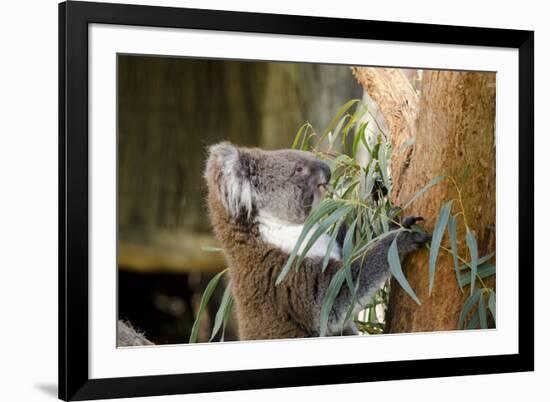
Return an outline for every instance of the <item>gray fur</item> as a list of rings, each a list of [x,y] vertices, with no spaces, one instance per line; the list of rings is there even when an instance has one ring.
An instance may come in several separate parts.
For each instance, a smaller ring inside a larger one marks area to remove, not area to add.
[[[409,253],[420,249],[430,236],[415,232],[397,232],[399,233],[389,235],[374,245],[367,253],[362,261],[355,263],[352,267],[352,276],[354,284],[359,280],[359,284],[357,294],[358,305],[356,307],[355,313],[362,309],[362,306],[368,303],[376,291],[378,291],[391,276],[387,256],[389,248],[396,235],[397,237],[397,246],[401,261]],[[347,286],[343,286],[341,291],[334,303],[333,309],[329,317],[328,328],[338,332],[342,326],[351,301],[351,294]],[[321,295],[321,300],[325,295]]]
[[[327,165],[308,152],[291,150],[265,151],[260,149],[238,148],[226,142],[211,147],[205,173],[209,189],[209,210],[215,233],[222,244],[228,257],[232,287],[236,302],[241,339],[256,339],[319,336],[321,306],[332,278],[342,266],[341,258],[331,258],[326,269],[322,270],[324,252],[308,254],[299,270],[291,270],[280,285],[275,284],[276,278],[288,259],[289,253],[296,243],[296,227],[298,232],[311,211],[323,197],[323,187],[330,179],[330,171]],[[352,266],[353,283],[358,283],[358,300],[360,305],[366,304],[373,295],[391,277],[386,254],[396,234],[392,233],[374,245],[363,258]],[[347,286],[343,285],[329,317],[328,335],[339,335],[351,300],[351,295]],[[422,247],[430,236],[407,231],[399,231],[397,242],[400,258]],[[351,323],[344,328],[343,334],[357,334],[355,326]],[[411,226],[420,217],[409,217],[402,222]],[[280,317],[266,323],[265,316]],[[265,231],[266,221],[273,231]],[[320,241],[320,250],[325,250],[324,243]],[[345,230],[338,237],[340,241],[345,235]]]
[[[309,152],[293,150],[266,151],[255,148],[238,148],[226,142],[214,145],[210,149],[210,157],[219,159],[220,163],[224,168],[224,180],[220,180],[220,192],[223,202],[233,217],[237,217],[244,212],[250,219],[255,212],[259,212],[287,223],[296,224],[302,224],[309,214],[313,206],[319,202],[322,197],[322,191],[319,187],[329,182],[330,176],[330,170],[328,166]]]

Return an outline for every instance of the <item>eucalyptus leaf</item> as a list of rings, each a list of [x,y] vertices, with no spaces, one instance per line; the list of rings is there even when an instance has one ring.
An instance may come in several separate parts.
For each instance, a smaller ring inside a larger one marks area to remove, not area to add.
[[[490,260],[490,259],[494,257],[495,253],[494,252],[487,255],[478,258],[478,266],[479,266]],[[471,267],[468,266],[471,264],[467,263],[469,264],[464,264],[459,267],[460,272],[461,271]]]
[[[321,309],[320,318],[320,336],[326,336],[329,316],[333,306],[336,298],[340,291],[342,285],[345,278],[345,270],[339,269],[333,277],[326,291]]]
[[[299,267],[310,249],[321,236],[325,234],[330,227],[339,221],[353,210],[353,206],[349,205],[342,205],[337,209],[317,226],[318,227],[313,226],[312,229],[314,229],[313,234],[309,238],[305,246],[301,251],[297,259],[296,266]],[[299,240],[296,246],[300,247],[301,243]]]
[[[430,244],[429,267],[429,294],[431,295],[435,279],[437,256],[438,258],[439,249],[447,224],[452,207],[452,199],[442,207],[433,231],[431,245]]]
[[[479,312],[476,310],[475,310],[472,315],[469,322],[468,321],[467,329],[471,330],[472,329],[476,329],[479,325],[480,321]]]
[[[322,271],[323,273],[326,269],[328,265],[330,259],[331,253],[334,247],[342,222],[338,222],[333,231],[328,245],[326,253],[323,259]]]
[[[222,327],[225,315],[226,315],[226,310],[231,304],[232,296],[229,284],[225,289],[220,305],[215,316],[214,323],[210,339],[209,341],[212,341]]]
[[[353,254],[354,244],[355,230],[357,222],[357,217],[352,223],[348,229],[345,236],[342,249],[343,264],[343,268],[346,272],[346,281],[350,291],[353,295],[353,300],[352,305],[355,301],[355,287],[353,283],[351,272],[351,258]]]
[[[359,146],[359,142],[365,143],[366,141],[364,137],[365,135],[365,131],[368,125],[368,121],[360,125],[355,135],[354,142],[352,148],[352,156],[355,160]]]
[[[389,158],[389,149],[387,143],[380,146],[378,154],[378,160],[380,168],[380,172],[382,176],[383,182],[389,193],[391,192],[392,185],[389,176],[388,160]]]
[[[488,304],[489,309],[492,315],[495,322],[496,324],[496,300],[495,293],[493,292],[491,292],[489,297]]]
[[[231,314],[232,309],[234,304],[234,299],[232,296],[227,307],[226,307],[223,319],[222,330],[221,339],[220,337],[220,342],[224,342],[225,336],[225,331],[227,323]]]
[[[370,240],[365,244],[360,247],[355,251],[354,255],[362,255],[362,254],[367,252],[373,245],[381,241],[387,237],[393,234],[396,234],[400,232],[404,231],[404,229],[399,228],[397,229],[391,230],[387,232],[375,237]]]
[[[350,120],[343,129],[343,130],[345,136],[349,131],[356,123],[359,120],[367,113],[367,106],[361,102],[360,101],[357,105],[356,109],[352,116]]]
[[[355,229],[357,222],[357,217],[352,223],[348,229],[345,236],[342,249],[342,253],[343,261],[349,261],[352,255],[353,247],[353,243],[355,231]]]
[[[347,132],[342,132],[342,128],[347,120],[351,118],[350,114],[345,114],[340,120],[334,129],[332,133],[334,138],[337,138],[340,134],[341,131],[344,135],[343,134],[343,139],[344,149],[346,148]]]
[[[351,195],[353,191],[356,187],[359,184],[360,180],[353,180],[347,187],[346,191],[341,195],[341,198],[346,199]]]
[[[463,330],[464,326],[465,320],[468,314],[472,309],[476,302],[479,298],[479,293],[481,293],[481,289],[475,292],[475,293],[470,295],[466,300],[461,311],[459,318],[458,328]]]
[[[496,271],[496,266],[491,263],[486,263],[478,266],[477,275],[483,279],[490,276],[495,275]],[[472,278],[470,273],[460,275],[459,284],[462,287],[472,284],[471,283]]]
[[[223,248],[218,247],[206,246],[201,246],[201,249],[206,252],[223,252]]]
[[[341,165],[348,165],[353,162],[351,158],[347,155],[343,154],[340,154],[335,158],[331,160],[328,162],[331,168],[331,170],[335,170]]]
[[[303,242],[310,231],[322,217],[334,211],[340,204],[337,200],[325,200],[312,212],[304,224],[303,229],[294,248],[291,253],[285,265],[278,276],[276,282],[278,286],[290,270],[300,248]]]
[[[189,343],[196,343],[198,335],[198,331],[200,322],[205,309],[209,301],[221,278],[227,271],[227,268],[217,274],[211,279],[206,288],[202,296],[197,315],[192,327]]]
[[[359,285],[359,280],[354,286],[351,273],[351,265],[346,265],[344,268],[346,271],[345,275],[349,290],[350,290],[352,297],[351,301],[347,309],[345,317],[342,324],[341,335],[346,324],[350,320],[354,310],[357,303],[357,292]]]
[[[388,263],[392,274],[403,289],[418,305],[422,305],[416,294],[408,282],[403,273],[400,261],[397,245],[397,238],[399,234],[397,234],[393,240],[390,246],[387,257]]]
[[[352,99],[344,104],[338,111],[334,117],[331,120],[329,124],[323,133],[319,141],[320,144],[328,134],[330,132],[334,130],[334,129],[340,121],[342,117],[352,106],[360,101],[360,99]],[[332,134],[336,137],[335,133]]]
[[[479,318],[480,326],[483,329],[487,329],[487,320],[486,309],[484,301],[484,294],[485,293],[481,292],[479,297],[478,308],[478,314]]]
[[[470,251],[471,259],[470,265],[471,271],[470,294],[474,294],[475,284],[475,279],[477,274],[478,260],[478,253],[477,242],[472,232],[468,228],[466,235],[466,240],[468,247]]]
[[[316,133],[311,133],[309,134],[304,134],[304,137],[302,143],[301,150],[307,151],[310,147],[310,141],[315,135],[316,137]]]
[[[365,199],[370,196],[373,190],[375,182],[375,178],[374,175],[376,168],[377,162],[376,160],[372,160],[368,168],[366,177],[365,192]]]
[[[461,283],[460,278],[458,258],[457,234],[457,221],[456,216],[451,216],[449,219],[448,228],[448,232],[451,245],[451,249],[452,253],[455,275],[461,291],[463,291],[463,286]]]
[[[301,139],[305,132],[307,132],[307,129],[311,127],[310,123],[308,122],[301,126],[296,135],[293,143],[291,147],[293,149],[297,149],[299,143]]]

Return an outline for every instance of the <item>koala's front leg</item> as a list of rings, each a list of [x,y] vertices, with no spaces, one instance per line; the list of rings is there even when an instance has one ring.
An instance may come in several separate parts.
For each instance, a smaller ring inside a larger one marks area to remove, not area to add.
[[[417,232],[401,231],[389,235],[374,245],[367,253],[364,258],[360,259],[352,267],[352,277],[355,283],[359,282],[357,293],[357,299],[358,305],[354,314],[360,310],[363,305],[367,304],[376,292],[381,288],[391,275],[387,259],[388,250],[396,236],[399,255],[401,260],[409,253],[421,249],[426,242],[431,239],[429,235]],[[348,307],[351,302],[351,293],[345,284],[341,290],[335,301],[333,309],[329,318],[329,331],[332,333],[339,332],[342,327]],[[408,217],[403,220],[403,227],[408,228],[417,221],[423,219],[420,217]]]

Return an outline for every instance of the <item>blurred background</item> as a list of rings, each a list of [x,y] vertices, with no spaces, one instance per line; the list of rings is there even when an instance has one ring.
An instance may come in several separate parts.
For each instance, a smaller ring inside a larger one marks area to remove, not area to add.
[[[257,146],[267,149],[289,148],[300,126],[308,120],[316,129],[323,129],[336,112],[347,100],[363,97],[363,88],[354,80],[349,67],[331,65],[215,60],[118,55],[118,303],[119,319],[127,320],[156,344],[187,343],[203,291],[212,276],[226,267],[222,254],[203,249],[217,246],[212,234],[206,211],[204,186],[202,176],[207,146],[223,140],[228,140],[242,146]],[[219,286],[199,327],[198,341],[208,341],[214,317],[224,289]],[[236,320],[231,319],[225,333],[225,340],[237,340]]]

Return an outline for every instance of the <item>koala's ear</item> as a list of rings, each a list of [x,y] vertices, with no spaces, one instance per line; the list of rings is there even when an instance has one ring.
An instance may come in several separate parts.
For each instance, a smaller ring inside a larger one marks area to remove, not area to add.
[[[250,217],[256,197],[254,189],[250,180],[250,172],[252,160],[246,153],[228,142],[223,142],[209,147],[209,154],[205,176],[209,183],[209,186],[214,185],[224,206],[230,217],[236,218],[244,211],[248,218]],[[210,182],[213,177],[214,182]]]

